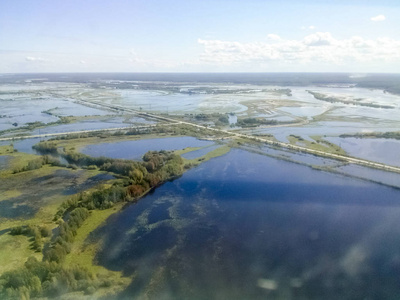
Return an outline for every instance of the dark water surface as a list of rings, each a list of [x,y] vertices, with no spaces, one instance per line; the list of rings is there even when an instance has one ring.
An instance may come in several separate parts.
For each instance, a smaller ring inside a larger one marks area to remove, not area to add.
[[[165,184],[136,204],[111,217],[104,226],[93,233],[92,238],[104,240],[105,248],[97,254],[98,263],[110,269],[123,271],[127,275],[137,275],[130,286],[117,297],[121,299],[133,299],[146,296],[150,299],[396,299],[400,293],[400,190],[368,182],[323,172],[241,150],[232,150],[227,155],[211,160],[198,167],[187,172],[181,178]]]
[[[1,147],[3,145],[8,145],[13,144],[14,148],[15,149],[19,152],[22,152],[30,154],[38,154],[33,148],[32,150],[32,146],[38,143],[43,140],[47,140],[49,138],[32,138],[28,139],[19,140],[11,141],[1,141],[0,143]]]
[[[48,204],[60,195],[70,195],[82,192],[95,186],[100,183],[115,178],[111,175],[107,174],[98,174],[90,177],[85,180],[80,179],[85,171],[81,170],[76,172],[64,169],[60,169],[48,175],[33,178],[21,184],[15,184],[15,180],[11,179],[3,178],[0,184],[0,194],[6,191],[14,188],[22,193],[15,197],[0,201],[0,218],[9,218],[28,219],[33,217],[40,209],[44,205]]]
[[[0,157],[0,170],[3,169],[7,168],[10,157],[11,156],[3,155],[1,156]]]
[[[211,141],[199,140],[193,137],[185,137],[172,137],[138,140],[117,142],[115,143],[105,143],[86,146],[80,151],[85,154],[96,157],[103,156],[112,158],[129,159],[141,160],[142,156],[149,151],[172,150],[180,150],[189,147],[201,147],[214,144]]]

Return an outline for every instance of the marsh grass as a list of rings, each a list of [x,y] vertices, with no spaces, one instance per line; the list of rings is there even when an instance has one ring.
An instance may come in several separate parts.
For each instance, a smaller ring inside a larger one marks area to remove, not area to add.
[[[34,251],[31,247],[31,242],[29,237],[23,235],[13,236],[5,232],[0,235],[0,275],[5,272],[22,267],[25,262],[27,257],[32,256],[36,257],[38,260],[42,260],[42,254]]]
[[[323,139],[319,136],[311,136],[311,138],[315,140],[314,141],[310,141],[302,138],[299,136],[293,135],[291,135],[286,138],[289,140],[290,144],[296,145],[308,148],[313,150],[324,151],[322,152],[337,154],[342,155],[346,155],[347,153],[340,147]]]

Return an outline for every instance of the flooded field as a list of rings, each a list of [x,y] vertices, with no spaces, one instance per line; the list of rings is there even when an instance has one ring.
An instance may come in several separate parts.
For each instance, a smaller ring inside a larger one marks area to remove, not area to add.
[[[99,130],[103,129],[114,128],[130,127],[133,125],[128,123],[123,123],[124,119],[120,117],[109,117],[111,118],[106,118],[102,120],[89,120],[68,124],[64,124],[46,127],[42,129],[36,129],[31,131],[32,134],[59,133],[64,132],[71,132],[85,130]]]
[[[0,199],[0,262],[4,270],[26,269],[24,274],[30,274],[24,262],[33,254],[41,266],[82,267],[77,276],[90,272],[84,283],[70,284],[74,297],[86,295],[94,299],[367,299],[395,299],[399,295],[400,217],[400,173],[390,172],[351,163],[349,156],[400,167],[400,142],[397,138],[400,128],[400,96],[354,84],[322,83],[318,80],[305,84],[234,80],[239,75],[208,83],[210,74],[192,82],[185,77],[152,74],[165,80],[145,80],[89,77],[67,74],[63,77],[52,75],[36,81],[0,76]],[[57,134],[114,128],[125,129],[62,136]],[[24,245],[12,263],[8,258],[16,244]],[[344,134],[363,136],[362,133],[378,133],[367,138],[339,137]],[[259,139],[232,134],[226,131],[256,135]],[[52,278],[52,288],[66,287]],[[31,147],[42,141],[40,154]],[[149,151],[163,151],[153,153],[143,161],[142,156]],[[326,153],[340,155],[335,157],[325,158]],[[79,284],[92,286],[83,290]],[[49,286],[41,282],[41,287],[46,290]],[[288,143],[282,146],[273,141]],[[23,139],[5,139],[19,136]]]
[[[396,166],[400,166],[400,141],[392,139],[375,139],[371,138],[367,139],[347,138],[332,137],[327,139],[328,140],[338,145],[346,151],[349,155],[358,157],[387,164]]]
[[[312,135],[337,136],[344,133],[397,131],[400,127],[400,96],[387,93],[382,90],[336,85],[285,86],[267,85],[215,83],[207,84],[187,84],[168,82],[163,85],[156,82],[149,82],[154,88],[141,89],[141,85],[136,82],[129,83],[122,81],[105,81],[102,86],[94,88],[87,84],[45,82],[25,84],[7,84],[1,86],[0,109],[0,130],[12,130],[31,122],[51,123],[59,121],[61,117],[73,116],[78,117],[103,117],[100,119],[74,120],[72,124],[52,124],[51,128],[29,129],[21,132],[28,134],[51,133],[82,130],[82,128],[95,129],[155,124],[154,120],[133,116],[128,117],[122,112],[117,112],[122,117],[106,116],[115,114],[102,105],[108,105],[148,112],[182,116],[213,113],[228,114],[228,125],[237,130],[241,130],[247,133],[271,133],[279,140],[285,142],[291,133],[308,140]],[[261,120],[278,122],[276,126],[262,126],[249,129],[237,127],[238,119],[255,118]],[[310,91],[336,100],[324,101],[315,97]],[[356,103],[379,105],[386,108],[361,106]],[[4,133],[9,137],[13,133]],[[212,121],[207,124],[214,125]]]
[[[20,152],[22,152],[30,154],[37,154],[37,152],[31,147],[34,145],[38,143],[42,140],[46,140],[43,138],[29,138],[31,139],[26,139],[11,141],[13,142],[7,141],[0,141],[0,146],[9,145],[12,143],[14,148],[15,149]]]
[[[128,141],[90,145],[80,150],[83,153],[95,157],[104,156],[114,158],[128,159],[141,160],[143,155],[148,151],[173,150],[180,150],[189,147],[203,147],[213,145],[214,143],[210,141],[201,140],[191,137],[166,137],[168,138],[146,139],[134,141]]]
[[[105,115],[109,113],[101,110],[81,105],[75,102],[66,95],[62,96],[67,92],[72,93],[74,89],[79,88],[79,85],[58,85],[48,83],[44,84],[32,84],[0,85],[0,130],[3,130],[25,125],[31,122],[39,122],[48,123],[58,121],[60,116],[75,116],[98,115]]]
[[[8,162],[10,158],[11,157],[7,156],[3,155],[5,156],[0,156],[0,169],[5,169],[7,167],[8,163]]]
[[[9,178],[2,178],[2,182],[0,186],[0,193],[7,196],[7,191],[11,190],[18,191],[18,195],[14,197],[10,197],[6,199],[1,199],[0,204],[0,224],[2,219],[28,219],[32,218],[44,207],[48,205],[61,205],[64,196],[82,192],[98,184],[103,181],[113,179],[113,177],[105,174],[91,174],[82,170],[76,171],[61,169],[51,170],[39,170],[31,171],[31,178],[22,173]],[[21,179],[16,183],[15,177]]]

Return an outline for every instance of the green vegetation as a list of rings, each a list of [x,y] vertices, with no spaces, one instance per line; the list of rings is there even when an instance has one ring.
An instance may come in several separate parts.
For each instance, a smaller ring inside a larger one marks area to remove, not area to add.
[[[64,148],[66,151],[73,150],[78,150],[82,147],[91,144],[95,144],[101,142],[108,142],[146,138],[159,138],[165,136],[191,136],[201,138],[207,137],[212,138],[222,138],[226,137],[226,133],[217,132],[210,129],[203,128],[201,129],[193,126],[180,124],[179,125],[173,124],[174,125],[169,124],[165,125],[158,125],[153,127],[141,128],[142,129],[135,128],[129,129],[126,131],[118,131],[113,133],[109,132],[95,132],[72,134],[55,137],[47,141],[50,142],[56,142],[58,149]],[[46,149],[42,152],[45,153]]]
[[[38,158],[28,161],[28,162],[25,166],[17,168],[16,167],[13,171],[14,174],[33,170],[38,169],[46,165],[57,166],[63,166],[65,165],[61,164],[60,160],[54,157],[46,155],[45,155]]]
[[[357,82],[357,86],[359,87],[375,89],[380,89],[390,93],[400,95],[400,79],[398,75],[399,74],[382,74],[376,75],[372,74],[367,76],[355,79],[353,79]]]
[[[31,130],[48,126],[63,124],[66,124],[72,122],[71,117],[58,117],[61,118],[57,121],[48,123],[44,123],[39,121],[31,122],[26,123],[26,125],[8,129],[0,131],[0,135],[7,133],[27,130]]]
[[[352,100],[344,99],[336,97],[329,96],[324,94],[307,90],[307,92],[314,96],[316,99],[332,103],[339,103],[355,105],[362,106],[377,108],[389,109],[393,109],[396,107],[387,105],[382,105],[371,103],[360,102],[358,101],[363,99],[356,99]]]
[[[55,263],[46,261],[41,262],[31,256],[25,263],[22,268],[12,271],[5,272],[0,278],[0,297],[3,299],[29,299],[32,297],[44,297],[55,298],[69,291],[80,291],[86,294],[93,294],[98,288],[112,285],[106,278],[98,278],[86,269],[76,265],[68,267]]]
[[[14,124],[15,127],[0,131],[0,135],[7,133],[13,133],[17,134],[24,131],[30,131],[35,129],[58,125],[62,124],[66,124],[78,122],[84,120],[104,119],[113,115],[101,116],[91,116],[93,115],[85,116],[63,116],[52,114],[51,109],[47,111],[41,111],[43,113],[54,116],[60,119],[54,122],[45,123],[38,121],[33,122],[29,122],[22,126],[18,126],[18,122]]]
[[[32,241],[31,237],[24,235],[12,235],[5,233],[0,236],[0,263],[1,267],[0,274],[23,267],[24,263],[28,257],[33,256],[40,260],[42,259],[42,253],[36,252],[32,249]]]
[[[315,141],[311,141],[304,139],[300,136],[295,135],[291,135],[287,137],[287,138],[291,144],[295,145],[299,144],[301,146],[306,147],[313,150],[324,151],[322,152],[337,154],[342,155],[346,155],[346,153],[343,149],[336,145],[330,142],[323,139],[319,136],[312,136],[312,139],[316,140]]]
[[[101,245],[85,242],[90,233],[111,215],[123,207],[124,203],[136,201],[151,190],[166,181],[181,175],[185,170],[217,156],[222,155],[230,150],[229,146],[223,145],[200,158],[192,160],[181,159],[179,151],[148,151],[141,162],[103,157],[94,158],[75,151],[82,145],[107,140],[136,138],[136,136],[146,134],[150,137],[167,134],[178,135],[185,133],[196,136],[207,134],[215,138],[220,134],[206,129],[201,131],[189,126],[171,126],[140,130],[132,130],[98,136],[90,134],[80,135],[76,140],[77,134],[40,143],[33,147],[44,155],[38,156],[14,152],[11,146],[1,149],[12,156],[12,160],[18,157],[10,166],[14,172],[9,171],[1,173],[6,182],[8,195],[18,197],[25,194],[18,184],[11,190],[11,183],[20,178],[21,184],[39,175],[46,179],[48,173],[52,179],[55,170],[66,170],[55,156],[63,157],[75,170],[65,171],[80,174],[105,172],[113,174],[118,178],[111,183],[67,197],[57,197],[58,201],[52,199],[45,205],[40,205],[41,209],[33,218],[24,220],[3,219],[0,228],[8,229],[8,233],[0,237],[0,246],[5,243],[0,256],[10,257],[11,251],[8,246],[18,240],[23,247],[19,257],[19,261],[7,264],[0,277],[0,298],[14,299],[47,297],[52,298],[68,293],[81,296],[85,294],[105,295],[120,290],[130,282],[132,278],[123,278],[121,273],[111,271],[93,264],[95,253]],[[65,199],[58,208],[54,207],[61,199]],[[24,265],[21,259],[32,256]],[[187,148],[186,152],[200,148]]]
[[[85,267],[90,270],[97,273],[105,273],[109,273],[102,267],[93,265],[92,261],[95,255],[96,250],[98,246],[91,243],[85,242],[88,237],[90,233],[100,226],[108,217],[121,209],[126,203],[122,202],[114,205],[112,208],[100,210],[92,210],[89,215],[84,221],[80,227],[80,228],[76,230],[76,234],[74,237],[74,242],[71,246],[71,252],[66,256],[65,263],[68,265],[75,263]]]
[[[64,261],[66,256],[71,250],[71,245],[74,241],[74,237],[78,228],[82,225],[83,221],[89,216],[89,212],[86,208],[82,207],[77,207],[71,211],[67,222],[62,221],[58,228],[58,235],[54,241],[51,244],[48,250],[44,253],[44,257],[46,261],[60,263]]]
[[[162,91],[166,93],[178,93],[191,95],[196,94],[214,94],[219,95],[228,94],[252,94],[262,92],[281,94],[285,94],[291,97],[291,91],[289,88],[271,89],[254,90],[253,88],[225,88],[217,85],[213,86],[205,85],[207,86],[189,87],[191,88],[183,87],[177,82],[171,83],[164,82],[161,84],[157,82],[148,82],[150,81],[142,82],[139,81],[135,83],[135,89],[142,90],[153,90]],[[132,89],[132,85],[126,82],[110,83],[112,82],[106,83],[102,82],[101,85],[103,87],[105,86],[114,89]],[[92,83],[92,87],[96,88],[100,87],[98,83]]]
[[[400,132],[398,131],[394,131],[396,132],[383,132],[385,133],[377,132],[364,133],[348,134],[343,134],[338,137],[345,138],[351,137],[360,138],[376,138],[393,139],[400,140]]]
[[[7,169],[0,173],[0,179],[2,183],[0,189],[0,201],[7,201],[6,205],[11,207],[3,210],[0,219],[0,230],[3,230],[18,226],[36,225],[40,226],[44,224],[54,227],[52,220],[60,204],[70,196],[63,191],[79,191],[82,189],[89,189],[98,182],[103,180],[101,175],[97,181],[96,177],[104,172],[97,170],[74,170],[61,167],[53,167],[48,164],[39,169],[13,174],[11,170]],[[20,206],[25,207],[20,213],[14,216],[6,213],[17,210]],[[12,164],[20,158],[28,162],[20,152],[18,157],[12,159]],[[32,212],[26,215],[22,212],[28,210]],[[4,254],[0,246],[0,255]],[[25,154],[29,158],[32,156]],[[93,182],[92,178],[96,179]]]
[[[43,154],[57,154],[57,144],[53,142],[48,142],[44,141],[46,142],[41,142],[33,146],[32,148]]]
[[[2,193],[0,195],[0,201],[20,196],[22,194],[21,191],[20,191],[16,189],[9,189],[11,190],[2,191]]]
[[[292,96],[292,92],[291,89],[287,88],[283,88],[281,89],[277,89],[271,90],[275,93],[282,94],[289,96]]]
[[[201,160],[203,162],[207,161],[213,158],[221,156],[229,152],[230,150],[230,146],[224,145],[214,150],[207,153],[207,154],[197,160]]]
[[[263,118],[245,118],[243,119],[238,119],[237,124],[237,126],[243,127],[244,128],[261,126],[262,125],[276,125],[278,122],[275,120],[267,120]]]
[[[14,170],[21,169],[25,167],[29,162],[34,160],[38,158],[38,156],[25,153],[20,153],[14,150],[12,146],[2,146],[4,147],[8,147],[9,151],[2,154],[3,155],[7,155],[9,159],[7,162],[7,168],[1,169],[0,170],[0,178],[3,177],[3,178],[8,176],[13,173]],[[4,148],[2,149],[6,149],[8,148]],[[0,150],[1,152],[1,147]]]
[[[96,254],[97,250],[103,246],[101,242],[95,243],[91,240],[88,241],[89,234],[97,228],[104,222],[106,221],[108,217],[121,209],[126,203],[117,203],[112,208],[101,210],[91,210],[88,218],[84,221],[79,229],[77,229],[73,244],[72,243],[70,252],[65,259],[64,265],[68,266],[76,264],[84,268],[93,274],[96,274],[96,278],[107,278],[108,282],[112,283],[112,285],[108,286],[98,292],[99,296],[113,295],[128,285],[132,281],[132,277],[123,277],[123,274],[119,272],[109,270],[104,267],[94,264],[93,260]]]
[[[43,248],[43,238],[47,238],[51,235],[51,231],[49,227],[45,226],[41,226],[41,227],[29,225],[30,226],[19,226],[11,228],[10,232],[10,235],[24,235],[30,238],[31,238],[31,249],[37,252],[41,252]]]
[[[177,120],[181,119],[185,121],[193,122],[194,123],[213,124],[216,126],[221,127],[230,125],[229,124],[229,119],[228,114],[218,113],[210,113],[208,114],[204,113],[201,113],[197,114],[185,114],[184,116],[180,115],[169,116]]]
[[[0,146],[0,155],[6,155],[11,154],[17,151],[15,150],[14,149],[13,145],[6,145],[4,146]]]
[[[347,155],[347,153],[339,146],[324,139],[320,136],[311,136],[311,138],[315,140],[317,143],[322,144],[330,149],[331,153],[339,154],[343,155]]]
[[[221,114],[217,113],[211,114],[206,114],[202,113],[194,115],[190,114],[190,115],[186,114],[185,117],[186,120],[195,122],[212,123],[218,127],[229,126],[229,119],[228,114]],[[273,119],[269,120],[264,118],[241,118],[237,120],[236,125],[244,128],[255,127],[265,125],[274,125],[278,124],[278,121]]]
[[[189,169],[207,161],[213,158],[221,156],[229,152],[231,148],[231,146],[226,145],[222,145],[219,147],[209,152],[203,156],[198,158],[192,159],[183,159],[184,163],[184,169]],[[175,153],[180,155],[188,152],[200,149],[202,148],[190,148],[188,149],[181,150],[179,151],[175,151]]]
[[[8,166],[0,171],[0,178],[2,182],[0,189],[0,201],[6,201],[12,205],[12,210],[20,205],[32,208],[36,213],[28,216],[14,217],[3,214],[9,210],[4,209],[0,221],[0,230],[5,231],[0,236],[0,275],[8,271],[14,271],[24,267],[24,262],[30,255],[42,261],[41,249],[46,248],[50,240],[51,231],[56,225],[52,220],[59,204],[69,197],[61,194],[72,185],[77,186],[85,183],[90,178],[102,172],[85,170],[69,171],[64,168],[42,165],[40,169],[32,168],[33,162],[46,163],[47,158],[13,151],[12,146],[1,146],[2,153],[9,156]],[[28,298],[27,294],[20,289],[8,286],[4,287],[2,278],[0,281],[0,299],[14,299]],[[26,171],[13,174],[13,170],[23,170],[25,167]],[[39,184],[33,184],[36,180]]]
[[[18,225],[11,228],[8,236],[25,236],[29,241],[31,251],[43,251],[44,262],[40,262],[34,258],[30,258],[26,263],[15,270],[3,273],[0,278],[0,298],[15,299],[35,297],[56,297],[65,293],[76,292],[91,294],[101,287],[107,288],[112,285],[127,284],[121,277],[116,275],[109,277],[105,271],[97,275],[87,269],[86,266],[91,266],[95,249],[86,253],[89,260],[84,267],[74,264],[67,268],[65,262],[68,255],[74,248],[75,254],[81,247],[83,242],[82,237],[86,236],[102,222],[106,216],[110,215],[115,210],[109,211],[113,207],[123,207],[119,204],[129,201],[135,201],[152,189],[164,182],[182,174],[184,162],[180,156],[169,151],[150,151],[144,155],[143,162],[139,162],[101,157],[95,158],[71,150],[59,149],[55,142],[41,142],[35,148],[45,153],[59,154],[77,168],[89,168],[113,173],[121,177],[121,180],[116,181],[111,185],[107,185],[92,191],[88,191],[71,197],[63,202],[55,214],[53,222],[59,223],[55,236],[50,239],[51,232],[49,226],[22,225]],[[52,162],[52,157],[45,155],[32,160],[28,160],[25,165],[16,170],[21,173],[31,170],[35,171]],[[98,219],[94,226],[85,222],[93,213],[104,210],[108,212]],[[79,236],[78,246],[73,244],[82,224],[86,224],[85,229]]]
[[[87,294],[91,294],[95,292],[98,287],[109,284],[108,280],[101,280],[85,269],[77,265],[72,266],[67,268],[60,264],[55,263],[48,259],[43,262],[39,262],[36,257],[31,257],[19,268],[4,272],[0,278],[0,298],[5,299],[28,299],[31,297],[56,297],[68,291],[82,291]],[[41,252],[43,245],[43,240],[49,240],[51,233],[50,228],[45,226],[19,226],[11,229],[9,234],[12,236],[27,236],[30,240],[31,248],[37,252]],[[68,225],[61,228],[67,228],[71,231],[64,231],[59,235],[64,237],[72,232],[80,225],[89,212],[83,208],[78,208],[71,212]],[[63,248],[57,246],[48,252],[59,250]],[[58,237],[54,243],[59,243],[60,239]]]

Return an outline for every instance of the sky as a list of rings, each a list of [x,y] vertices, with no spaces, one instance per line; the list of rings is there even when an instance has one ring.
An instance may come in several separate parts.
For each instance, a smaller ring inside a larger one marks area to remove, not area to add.
[[[282,0],[278,1],[258,0],[107,0],[2,0],[0,4],[0,73],[49,72],[317,72],[398,73],[400,69],[400,0],[369,1],[365,0]]]

